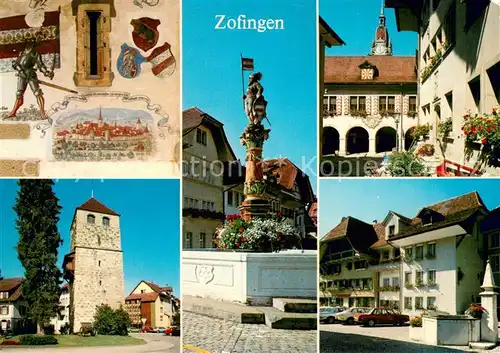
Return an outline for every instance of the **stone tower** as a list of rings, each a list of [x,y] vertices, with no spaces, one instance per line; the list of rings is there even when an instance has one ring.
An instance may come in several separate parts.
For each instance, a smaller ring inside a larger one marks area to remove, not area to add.
[[[371,51],[370,55],[392,55],[392,44],[390,40],[388,31],[386,25],[386,17],[384,11],[384,3],[382,0],[381,11],[379,18],[379,24],[376,30],[375,39],[373,42]]]
[[[65,279],[69,281],[70,295],[70,324],[73,332],[79,332],[82,323],[92,323],[97,305],[106,304],[115,309],[119,308],[124,302],[123,258],[121,245],[120,222],[120,215],[93,198],[76,208],[71,227],[71,237],[70,254],[66,255],[64,261]]]

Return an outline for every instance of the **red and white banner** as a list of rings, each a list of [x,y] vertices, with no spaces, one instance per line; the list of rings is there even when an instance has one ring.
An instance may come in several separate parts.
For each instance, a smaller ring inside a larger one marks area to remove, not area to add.
[[[147,59],[148,62],[152,64],[152,71],[154,75],[161,78],[172,75],[175,70],[176,66],[176,62],[174,57],[172,53],[170,44],[166,42],[165,44],[159,47],[155,48],[151,54]]]
[[[45,19],[41,27],[34,28],[29,26],[26,22],[24,15],[9,17],[0,19],[0,73],[9,72],[14,71],[12,64],[25,47],[26,40],[33,38],[37,38],[38,42],[37,51],[41,54],[43,63],[49,68],[60,68],[60,52],[59,29],[59,11],[52,11],[50,12],[45,12]]]

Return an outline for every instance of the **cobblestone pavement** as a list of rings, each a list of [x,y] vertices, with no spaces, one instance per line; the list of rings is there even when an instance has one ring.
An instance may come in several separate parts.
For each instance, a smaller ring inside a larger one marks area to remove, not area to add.
[[[167,336],[160,334],[148,333],[146,334],[131,334],[131,336],[145,340],[147,344],[130,346],[117,346],[95,347],[85,347],[65,348],[61,347],[55,348],[17,348],[19,347],[6,348],[0,347],[0,352],[13,353],[55,353],[53,352],[60,353],[179,353],[180,349],[180,337],[175,337]]]
[[[317,331],[280,330],[272,329],[264,325],[238,324],[233,322],[222,320],[187,312],[183,312],[183,335],[184,353],[220,353],[224,352],[239,353],[317,353]]]
[[[380,352],[387,353],[456,353],[473,352],[472,350],[465,348],[464,349],[432,346],[420,344],[409,340],[409,330],[408,326],[404,327],[382,326],[373,328],[356,326],[348,326],[337,324],[332,325],[320,325],[320,353],[331,353],[335,352],[344,353],[376,353]]]

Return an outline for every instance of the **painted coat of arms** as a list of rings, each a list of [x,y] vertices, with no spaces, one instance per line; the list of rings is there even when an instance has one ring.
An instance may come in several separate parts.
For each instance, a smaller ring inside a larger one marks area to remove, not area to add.
[[[140,54],[138,50],[123,43],[121,47],[121,52],[118,58],[117,63],[117,68],[121,76],[125,78],[130,79],[137,77],[141,71],[141,65],[146,59]]]
[[[165,42],[163,45],[154,49],[149,57],[147,57],[147,61],[152,64],[152,71],[154,75],[161,78],[172,75],[175,70],[176,66],[176,61],[171,51],[171,47],[169,43]]]
[[[131,20],[131,24],[133,27],[132,37],[134,42],[137,47],[146,52],[155,47],[158,42],[159,38],[159,33],[157,27],[161,24],[160,20],[146,17]]]

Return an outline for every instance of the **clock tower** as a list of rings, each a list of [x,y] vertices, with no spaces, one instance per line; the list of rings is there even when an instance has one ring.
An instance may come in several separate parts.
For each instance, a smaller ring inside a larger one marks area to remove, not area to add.
[[[376,30],[375,40],[373,42],[371,51],[370,55],[392,55],[392,43],[391,43],[386,25],[386,19],[384,11],[384,4],[383,0],[382,1],[381,8],[381,12],[379,16],[379,24]]]

